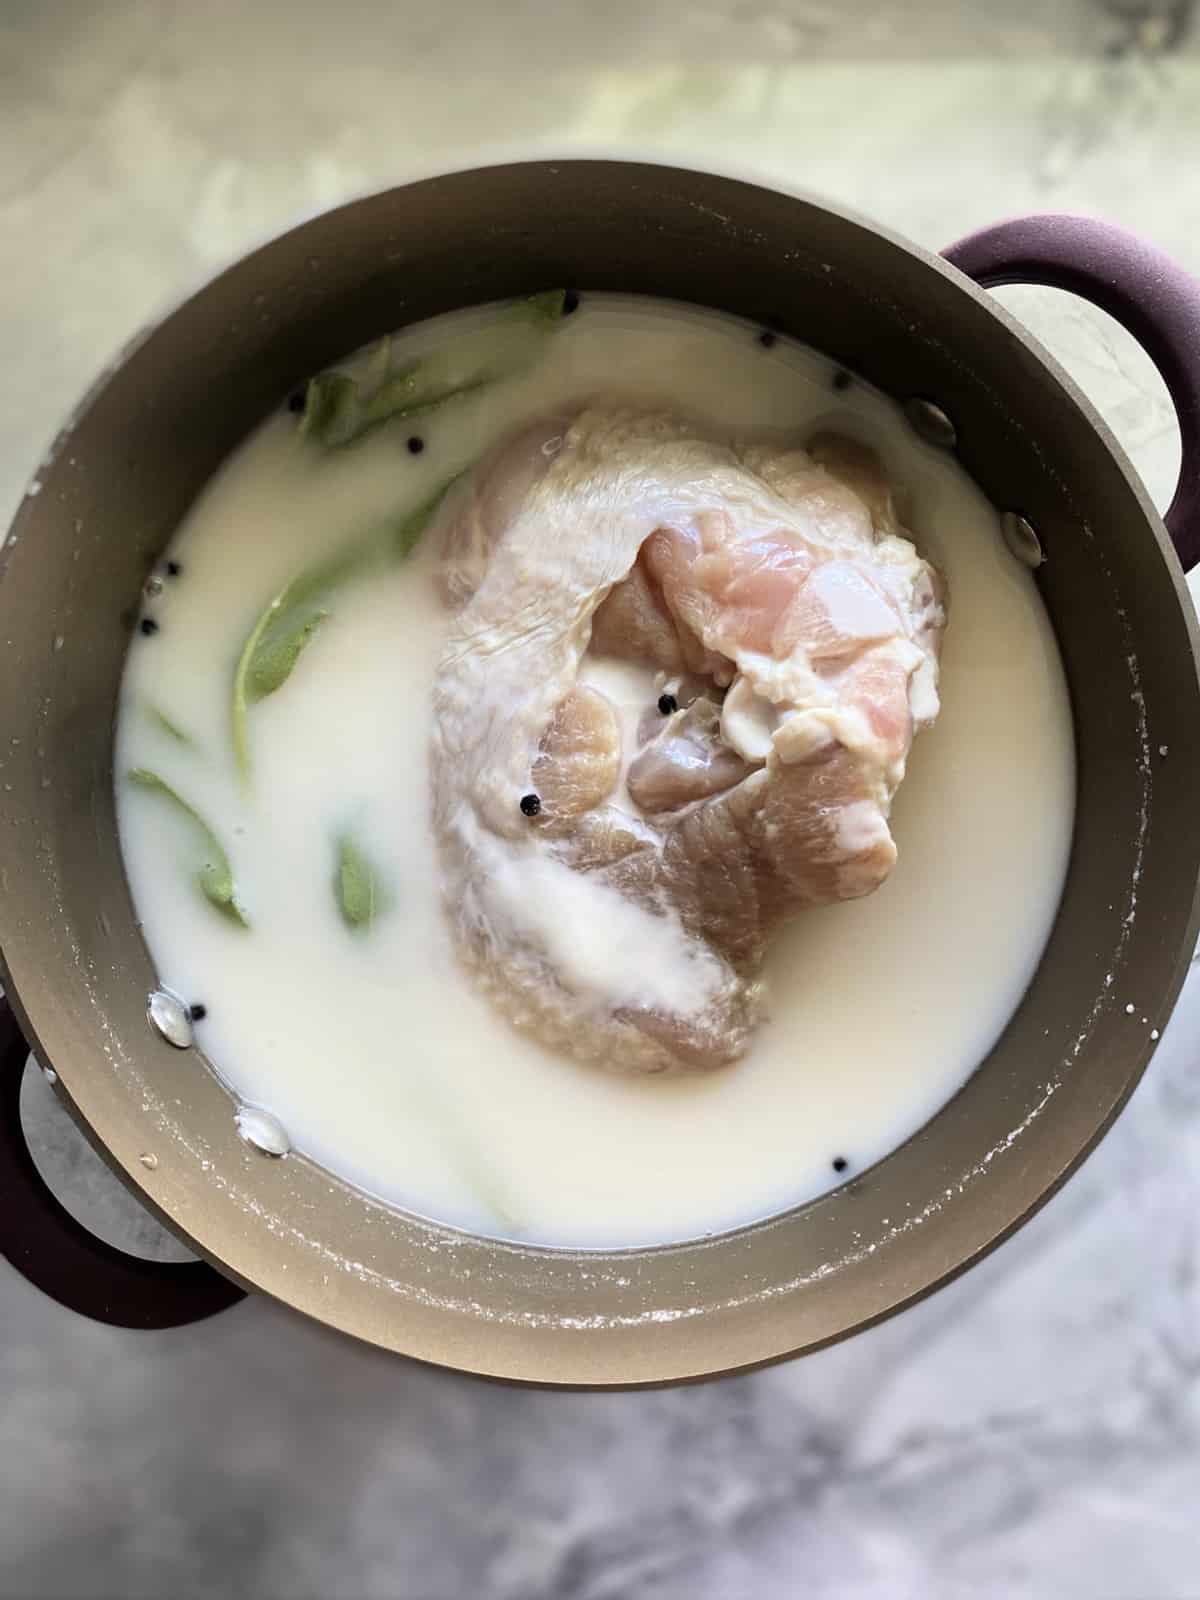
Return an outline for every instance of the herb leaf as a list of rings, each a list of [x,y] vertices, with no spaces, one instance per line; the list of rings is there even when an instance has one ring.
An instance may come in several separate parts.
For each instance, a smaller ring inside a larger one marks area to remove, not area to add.
[[[304,649],[329,613],[323,609],[305,610],[302,606],[282,610],[264,631],[248,664],[246,678],[246,694],[248,703],[253,703],[273,693],[286,682]]]
[[[412,553],[451,488],[471,469],[467,468],[446,481],[421,503],[382,530],[383,553],[392,560],[404,560]]]
[[[203,847],[203,859],[195,874],[196,882],[205,896],[216,909],[237,925],[248,928],[249,924],[238,902],[230,863],[224,849],[208,824],[194,808],[156,773],[143,768],[134,768],[127,773],[127,780],[139,788],[159,793],[189,820]]]
[[[381,338],[372,356],[369,369],[369,386],[373,391],[386,379],[390,371],[391,359],[392,336],[389,332]]]
[[[245,642],[235,667],[232,702],[232,736],[236,763],[244,779],[251,770],[246,716],[249,706],[277,691],[289,678],[303,652],[329,613],[319,601],[354,569],[362,557],[362,548],[355,544],[306,570],[277,593],[261,612]]]
[[[312,436],[330,447],[346,444],[362,430],[361,407],[358,383],[348,375],[335,371],[328,371],[317,375],[309,381],[305,394],[305,404],[299,426],[302,434]]]
[[[375,564],[390,564],[411,554],[451,486],[464,474],[458,473],[407,513],[298,575],[274,596],[258,617],[240,653],[235,669],[232,696],[232,739],[237,767],[243,778],[250,776],[250,757],[247,720],[248,707],[276,692],[288,680],[300,657],[329,614],[328,599],[338,585]]]
[[[243,779],[249,776],[250,760],[246,718],[249,694],[248,685],[251,668],[257,648],[267,628],[278,612],[286,594],[286,589],[274,597],[258,618],[243,647],[235,669],[232,702],[232,739],[236,763]]]
[[[531,320],[555,322],[563,315],[566,297],[566,289],[555,289],[537,293],[518,303],[516,310],[524,312]]]
[[[185,745],[191,745],[193,741],[188,734],[172,720],[157,706],[150,704],[145,706],[145,713],[149,721],[175,741]]]
[[[386,894],[374,865],[349,835],[343,835],[338,842],[334,891],[343,920],[352,930],[369,927],[377,915],[386,908]]]
[[[560,321],[565,303],[565,289],[537,293],[506,308],[486,327],[463,335],[435,353],[389,372],[390,341],[383,340],[362,383],[336,369],[320,373],[308,382],[300,432],[330,449],[348,445],[388,420],[416,416],[471,393],[486,384],[520,372],[538,357],[542,336]]]

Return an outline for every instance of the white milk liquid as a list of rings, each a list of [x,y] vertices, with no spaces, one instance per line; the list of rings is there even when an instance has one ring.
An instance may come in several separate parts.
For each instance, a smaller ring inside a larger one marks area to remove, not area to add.
[[[549,339],[539,366],[412,422],[392,422],[351,448],[326,452],[300,437],[287,411],[272,417],[226,464],[187,516],[167,554],[182,570],[144,603],[159,632],[134,635],[123,687],[115,760],[120,832],[132,893],[163,985],[208,1011],[196,1034],[210,1062],[241,1099],[275,1113],[296,1149],[374,1195],[449,1223],[551,1243],[617,1246],[684,1238],[737,1224],[814,1196],[879,1159],[924,1123],[982,1061],[1034,973],[1061,893],[1073,820],[1073,741],[1067,695],[1054,639],[1031,578],[1003,547],[996,513],[951,459],[917,440],[892,404],[857,382],[835,391],[830,362],[783,339],[766,350],[753,327],[725,316],[645,300],[587,295]],[[892,816],[900,863],[876,895],[803,915],[778,938],[769,958],[770,1016],[744,1061],[704,1077],[624,1078],[559,1059],[512,1031],[457,971],[440,905],[427,776],[430,691],[444,621],[433,589],[433,539],[391,572],[346,587],[285,685],[249,711],[253,785],[239,782],[230,745],[233,664],[263,605],[311,562],[419,501],[521,420],[605,390],[680,405],[721,425],[785,427],[805,437],[818,420],[858,431],[880,450],[919,548],[947,574],[950,600],[938,724],[917,737]],[[195,834],[167,800],[126,782],[130,768],[152,768],[204,816],[224,845],[252,928],[242,930],[218,914],[195,886]],[[348,827],[384,874],[390,903],[369,929],[348,930],[333,899],[336,838]],[[398,337],[396,363],[491,313],[467,312]],[[192,741],[174,739],[149,710],[160,711]]]

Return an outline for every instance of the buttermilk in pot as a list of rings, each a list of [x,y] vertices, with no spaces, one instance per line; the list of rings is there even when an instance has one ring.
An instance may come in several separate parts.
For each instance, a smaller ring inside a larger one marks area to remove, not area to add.
[[[383,1199],[470,1228],[563,1244],[634,1245],[710,1232],[800,1202],[881,1157],[928,1119],[985,1056],[1035,969],[1061,892],[1074,804],[1069,708],[1054,639],[1030,577],[1004,549],[995,512],[949,457],[918,440],[890,401],[808,349],[724,315],[631,297],[584,295],[468,311],[413,328],[317,379],[234,454],[191,511],[167,550],[129,652],[114,761],[122,843],[135,904],[163,984],[207,1010],[195,1029],[209,1061],[240,1097],[277,1115],[294,1148]],[[836,795],[804,800],[803,764],[780,756],[781,735],[810,757],[837,743]],[[833,564],[823,612],[787,637],[805,583]],[[816,486],[844,512],[836,550],[807,499]],[[952,612],[935,677],[944,584]],[[779,535],[750,571],[743,546]],[[871,660],[882,681],[854,685]]]

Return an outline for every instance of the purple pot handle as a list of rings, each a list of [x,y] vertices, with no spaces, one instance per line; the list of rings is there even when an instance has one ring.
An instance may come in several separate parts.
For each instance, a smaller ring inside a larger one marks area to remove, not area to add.
[[[199,1321],[244,1298],[244,1291],[204,1262],[164,1263],[132,1257],[92,1235],[64,1209],[41,1178],[21,1132],[19,1097],[30,1051],[7,1000],[0,996],[0,1254],[33,1285],[66,1308],[115,1327],[162,1330]]]
[[[1200,562],[1200,283],[1147,241],[1110,224],[1070,215],[1046,214],[1006,221],[964,238],[943,252],[945,258],[985,288],[1009,283],[1028,282],[1072,291],[1110,314],[1137,339],[1158,368],[1174,403],[1183,440],[1180,478],[1164,521],[1185,572]]]

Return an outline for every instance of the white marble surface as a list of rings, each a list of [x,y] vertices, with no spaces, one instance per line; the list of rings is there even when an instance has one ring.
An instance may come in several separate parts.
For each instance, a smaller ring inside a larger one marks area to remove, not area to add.
[[[1200,1594],[1200,976],[1197,972],[1141,1089],[1097,1156],[1035,1222],[965,1278],[893,1322],[800,1363],[702,1388],[642,1395],[582,1396],[507,1391],[385,1359],[255,1299],[200,1328],[163,1336],[116,1333],[59,1312],[0,1263],[0,1597],[219,1596],[536,1600],[908,1599],[1180,1600]],[[0,0],[0,516],[8,512],[55,424],[94,371],[138,323],[235,252],[301,214],[418,169],[470,159],[496,136],[560,150],[598,144],[750,167],[851,203],[934,247],[993,217],[1026,209],[1081,209],[1138,227],[1200,271],[1200,63],[1188,4],[964,6],[929,0],[905,8],[763,0],[396,4],[82,3]],[[1016,289],[1005,295],[1070,365],[1122,437],[1161,503],[1172,482],[1179,448],[1162,386],[1123,334],[1053,295]],[[29,1096],[40,1143],[95,1214],[111,1191],[34,1084]],[[106,1226],[128,1227],[115,1199]]]

